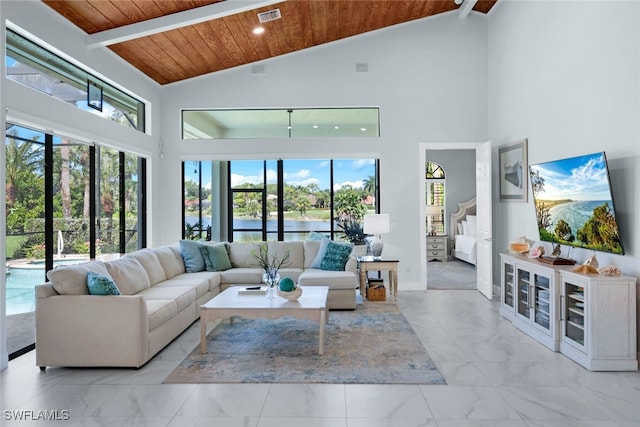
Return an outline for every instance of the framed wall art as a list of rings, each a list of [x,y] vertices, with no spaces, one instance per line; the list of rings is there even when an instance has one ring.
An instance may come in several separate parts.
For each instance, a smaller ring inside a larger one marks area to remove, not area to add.
[[[511,201],[526,202],[528,197],[528,182],[527,143],[527,138],[499,148],[499,169],[500,201]]]

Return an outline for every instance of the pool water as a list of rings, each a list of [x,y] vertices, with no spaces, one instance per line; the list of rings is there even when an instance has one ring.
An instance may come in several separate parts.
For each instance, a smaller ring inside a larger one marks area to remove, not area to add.
[[[6,275],[6,314],[10,315],[30,312],[35,311],[35,286],[44,283],[46,279],[44,267],[44,262],[39,261],[35,261],[19,267],[13,266],[9,267]],[[54,265],[60,265],[81,263],[87,261],[84,259],[68,259],[54,261]]]

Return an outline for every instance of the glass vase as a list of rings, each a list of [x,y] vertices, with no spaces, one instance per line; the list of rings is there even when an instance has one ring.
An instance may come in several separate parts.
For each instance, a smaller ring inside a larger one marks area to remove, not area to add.
[[[275,292],[274,288],[278,283],[280,279],[280,275],[279,274],[278,269],[265,269],[261,280],[267,285],[267,292],[266,296],[269,298],[275,298]]]

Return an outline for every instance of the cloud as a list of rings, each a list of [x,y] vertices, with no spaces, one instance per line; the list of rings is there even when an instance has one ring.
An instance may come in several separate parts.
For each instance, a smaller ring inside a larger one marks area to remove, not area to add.
[[[357,180],[359,181],[345,181],[341,183],[338,183],[334,184],[334,191],[336,191],[347,185],[352,187],[353,188],[363,188],[364,184],[362,180]]]

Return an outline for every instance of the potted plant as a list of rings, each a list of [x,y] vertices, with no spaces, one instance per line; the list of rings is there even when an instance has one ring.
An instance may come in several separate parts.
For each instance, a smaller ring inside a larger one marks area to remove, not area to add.
[[[337,215],[335,219],[336,225],[344,231],[344,240],[348,241],[354,244],[354,255],[359,256],[366,255],[367,249],[367,236],[364,232],[361,222],[367,211],[366,207],[362,201],[362,195],[355,189],[349,186],[345,186],[336,192],[335,201],[335,207]]]

